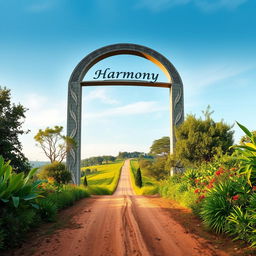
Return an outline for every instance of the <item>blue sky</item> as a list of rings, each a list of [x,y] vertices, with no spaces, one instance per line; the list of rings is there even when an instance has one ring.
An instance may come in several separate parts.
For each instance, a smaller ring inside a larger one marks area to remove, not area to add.
[[[57,0],[0,0],[0,85],[11,88],[14,102],[20,102],[29,109],[24,127],[32,131],[21,138],[26,156],[31,160],[45,160],[44,154],[35,145],[33,137],[40,128],[56,125],[66,126],[67,84],[73,70],[80,60],[92,51],[106,45],[116,43],[131,43],[140,44],[152,48],[166,56],[175,66],[179,72],[184,83],[185,103],[185,114],[193,113],[199,116],[209,103],[214,111],[213,118],[217,121],[223,119],[231,125],[237,120],[251,129],[256,129],[255,101],[256,61],[256,18],[255,14],[256,2],[252,0],[131,0],[124,1],[116,0],[89,0],[85,1]],[[83,89],[82,157],[106,154],[116,154],[120,151],[148,151],[153,140],[169,134],[169,89],[134,87],[92,87]],[[117,71],[150,71],[161,74],[160,70],[148,61],[132,56],[117,56],[105,60],[97,64],[85,79],[90,79],[96,70],[108,67]],[[243,133],[234,125],[237,142]],[[161,82],[166,78],[161,75]]]

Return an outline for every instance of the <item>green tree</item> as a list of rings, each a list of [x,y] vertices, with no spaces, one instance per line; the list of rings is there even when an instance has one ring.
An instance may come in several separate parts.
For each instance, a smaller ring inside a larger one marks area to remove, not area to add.
[[[142,177],[140,168],[138,168],[136,172],[135,178],[135,182],[136,186],[141,187],[142,187]]]
[[[150,153],[154,155],[168,155],[170,152],[170,138],[166,136],[159,139],[155,140],[150,148]]]
[[[9,160],[11,161],[11,164],[15,172],[28,172],[31,168],[28,160],[25,156],[22,151],[22,146],[19,140],[19,136],[27,133],[30,131],[23,131],[22,127],[25,117],[26,108],[20,104],[11,104],[11,94],[9,89],[0,86],[0,153],[6,161]]]
[[[146,171],[149,175],[158,180],[160,180],[166,178],[168,175],[170,171],[170,167],[166,165],[167,161],[167,157],[165,156],[161,156],[163,157],[159,157],[155,158],[151,165],[148,165],[148,167],[146,167]]]
[[[88,177],[84,176],[83,184],[86,188],[88,185],[87,178]]]
[[[34,138],[38,143],[38,144],[42,149],[45,154],[49,159],[51,163],[56,162],[62,162],[66,156],[67,152],[69,152],[75,145],[75,143],[73,139],[68,136],[65,136],[61,134],[63,127],[61,126],[55,126],[54,128],[50,128],[48,127],[44,130],[40,129],[36,135],[35,134]]]
[[[179,127],[175,129],[176,140],[176,144],[174,158],[177,162],[181,162],[182,165],[187,166],[195,166],[200,164],[203,162],[208,162],[212,160],[214,156],[218,155],[222,155],[228,152],[230,147],[234,143],[233,136],[234,132],[230,129],[233,127],[223,122],[223,120],[219,122],[215,122],[211,117],[212,112],[210,112],[209,106],[204,113],[205,119],[198,118],[194,115],[188,115],[183,123]]]
[[[65,164],[58,162],[53,162],[53,163],[43,166],[41,170],[38,175],[39,178],[42,179],[46,179],[49,177],[53,177],[55,181],[59,184],[66,184],[70,182],[71,180],[71,174],[66,168]]]

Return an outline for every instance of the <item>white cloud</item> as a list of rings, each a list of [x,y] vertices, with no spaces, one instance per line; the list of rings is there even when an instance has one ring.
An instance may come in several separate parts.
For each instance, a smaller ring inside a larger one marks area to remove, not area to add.
[[[91,101],[98,100],[99,100],[103,103],[108,104],[118,104],[118,101],[115,99],[114,99],[108,95],[106,88],[98,88],[92,91],[91,91],[83,97],[83,103],[87,103]]]
[[[157,0],[159,1],[153,0],[140,0],[139,5],[138,3],[137,7],[145,7],[150,9],[153,11],[159,11],[167,9],[165,8],[170,8],[176,6],[184,5],[188,4],[192,4],[204,11],[211,11],[222,8],[229,9],[234,9],[238,7],[248,1],[249,0]]]
[[[118,107],[114,108],[111,108],[104,111],[98,112],[89,113],[85,113],[85,118],[89,118],[90,119],[103,117],[116,116],[135,115],[157,112],[167,110],[165,107],[163,107],[158,103],[154,101],[139,101],[141,102],[137,102]]]

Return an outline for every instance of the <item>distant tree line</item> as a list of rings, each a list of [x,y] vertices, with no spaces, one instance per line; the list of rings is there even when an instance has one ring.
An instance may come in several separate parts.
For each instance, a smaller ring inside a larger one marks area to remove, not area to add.
[[[119,159],[137,158],[151,158],[152,160],[153,156],[151,155],[143,152],[139,152],[136,151],[132,152],[119,152],[118,156],[116,157]]]
[[[107,156],[97,156],[88,158],[81,160],[81,167],[85,167],[95,165],[103,165],[101,164],[112,162],[116,160],[116,157],[109,155],[105,155]]]
[[[143,152],[139,152],[135,151],[136,152],[119,152],[118,156],[105,155],[103,156],[96,156],[88,158],[81,160],[81,167],[84,167],[96,165],[109,164],[107,163],[113,162],[117,160],[121,160],[131,158],[140,158],[153,159],[153,156],[149,154]]]

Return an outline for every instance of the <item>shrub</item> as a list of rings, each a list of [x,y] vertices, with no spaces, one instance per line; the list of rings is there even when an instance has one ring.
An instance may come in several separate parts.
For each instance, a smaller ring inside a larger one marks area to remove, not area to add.
[[[57,207],[57,203],[52,200],[48,198],[43,198],[38,200],[39,210],[40,211],[38,211],[42,219],[46,221],[51,221],[49,222],[55,221],[58,208]]]
[[[9,207],[11,208],[7,208],[3,209],[2,216],[2,222],[0,226],[0,230],[2,230],[2,239],[3,239],[2,243],[2,247],[8,248],[20,245],[22,243],[22,239],[27,231],[33,226],[35,225],[35,221],[37,220],[36,213],[36,209],[24,207],[14,208],[16,207]]]
[[[135,181],[136,186],[140,187],[141,189],[142,185],[142,180],[141,171],[139,167],[136,172]]]
[[[252,228],[250,220],[250,217],[245,210],[244,212],[241,206],[234,206],[230,214],[227,218],[227,224],[225,228],[225,231],[234,237],[234,240],[241,240],[248,241],[250,236],[251,233],[252,235]]]
[[[71,181],[71,173],[67,170],[65,165],[62,163],[56,162],[54,162],[50,164],[44,166],[38,175],[39,178],[43,180],[48,178],[49,177],[53,177],[58,184],[66,184]]]
[[[202,204],[202,208],[201,215],[203,220],[206,225],[218,233],[225,231],[225,227],[227,223],[227,218],[231,213],[235,205],[241,206],[245,204],[249,197],[249,191],[245,181],[244,176],[236,179],[227,179],[218,183],[209,191],[204,200]]]
[[[87,187],[88,185],[87,179],[85,175],[83,181],[83,185]]]

